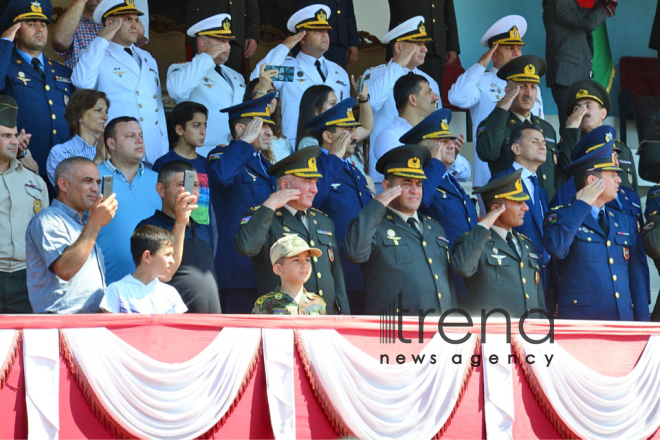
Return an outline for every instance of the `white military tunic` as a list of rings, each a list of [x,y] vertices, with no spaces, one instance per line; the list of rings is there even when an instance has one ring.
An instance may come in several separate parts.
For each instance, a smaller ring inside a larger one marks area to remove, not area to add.
[[[375,170],[376,163],[380,156],[394,147],[402,144],[396,138],[396,145],[393,145],[394,140],[391,133],[387,137],[386,145],[377,146],[379,133],[389,126],[398,114],[393,94],[393,89],[396,82],[402,76],[411,72],[418,74],[426,78],[431,88],[439,97],[439,107],[442,106],[438,84],[434,79],[424,72],[416,68],[412,69],[404,68],[391,60],[388,63],[373,67],[365,71],[366,82],[370,95],[370,101],[374,115],[374,129],[370,136],[370,167],[369,174],[375,182],[382,182],[383,176]],[[449,169],[453,176],[460,181],[465,181],[469,180],[471,172],[469,161],[462,156],[458,155],[455,162]],[[408,127],[401,135],[413,127],[408,124]],[[376,151],[381,151],[380,155],[376,155]]]
[[[497,77],[498,69],[493,68],[488,72],[481,64],[476,63],[463,73],[453,85],[448,93],[448,98],[451,104],[460,108],[469,109],[473,125],[473,138],[476,143],[476,131],[479,124],[492,112],[496,105],[505,95],[506,81]],[[474,171],[473,186],[476,188],[484,186],[489,181],[491,174],[487,163],[482,161],[475,153],[474,162]],[[537,100],[531,113],[544,120],[543,106],[540,88],[537,94]]]
[[[288,57],[289,50],[285,45],[281,44],[271,50],[266,56],[255,68],[250,77],[251,80],[259,77],[260,68],[262,64],[277,66],[294,66],[294,82],[273,81],[274,88],[279,91],[282,104],[282,129],[284,134],[291,142],[295,150],[295,142],[301,98],[304,92],[313,85],[327,85],[333,89],[339,101],[350,97],[350,83],[348,75],[344,69],[335,63],[322,57],[319,60],[326,70],[325,74],[326,78],[324,82],[313,63],[313,58],[301,52],[295,57]]]
[[[126,52],[123,47],[113,42],[109,42],[101,37],[96,37],[81,54],[77,64],[73,70],[72,83],[79,89],[84,88],[102,91],[106,94],[110,102],[108,113],[110,120],[120,116],[133,116],[139,121],[144,134],[145,150],[145,162],[152,164],[169,150],[166,121],[163,106],[157,63],[149,53],[141,49],[131,46],[133,57]],[[140,60],[139,65],[136,58]]]
[[[171,65],[168,70],[167,77],[167,89],[169,96],[176,100],[177,104],[186,101],[192,101],[202,104],[207,107],[209,113],[204,147],[198,148],[197,152],[202,155],[207,156],[212,149],[221,144],[227,145],[230,133],[227,113],[223,113],[219,111],[243,102],[246,86],[243,76],[234,70],[224,65],[221,68],[226,78],[222,77],[215,69],[215,62],[207,53],[202,53],[195,56],[191,62]]]

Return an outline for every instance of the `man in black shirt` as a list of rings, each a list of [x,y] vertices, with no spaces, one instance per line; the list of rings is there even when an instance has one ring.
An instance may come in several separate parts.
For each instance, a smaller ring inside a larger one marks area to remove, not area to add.
[[[211,245],[206,241],[199,237],[197,232],[200,225],[190,218],[185,228],[185,234],[182,259],[180,266],[168,284],[176,288],[188,309],[188,313],[221,313],[219,293],[214,268],[214,260]],[[162,200],[162,209],[155,211],[154,215],[140,222],[137,227],[148,224],[164,228],[171,231],[178,226],[177,210],[187,208],[181,205],[185,171],[196,171],[192,164],[181,161],[173,161],[162,166],[159,171],[156,189]],[[199,181],[195,176],[195,195],[199,195]]]

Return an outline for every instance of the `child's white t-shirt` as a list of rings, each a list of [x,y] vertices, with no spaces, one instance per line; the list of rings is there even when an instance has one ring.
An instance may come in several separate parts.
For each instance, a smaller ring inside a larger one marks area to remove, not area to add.
[[[160,281],[156,278],[146,286],[130,274],[121,279],[109,285],[100,304],[100,309],[115,313],[161,314],[172,314],[183,313],[188,310],[175,288]]]

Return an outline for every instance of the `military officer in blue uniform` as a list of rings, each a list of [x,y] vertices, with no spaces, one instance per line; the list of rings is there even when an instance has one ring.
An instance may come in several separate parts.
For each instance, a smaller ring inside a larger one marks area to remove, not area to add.
[[[361,125],[354,119],[353,110],[356,101],[352,98],[347,98],[325,112],[308,121],[306,127],[314,129],[322,151],[317,160],[318,169],[323,176],[318,182],[318,192],[314,199],[314,206],[325,213],[334,223],[337,243],[340,248],[351,221],[373,197],[364,175],[348,160],[355,151],[357,138],[356,127]],[[357,265],[351,263],[340,253],[346,284],[347,293],[353,314],[364,314],[364,283],[361,271]]]
[[[215,220],[213,234],[216,240],[215,255],[215,266],[222,303],[222,309],[229,313],[250,313],[257,298],[257,288],[256,276],[250,259],[241,255],[235,250],[233,242],[244,214],[249,208],[263,203],[273,191],[275,186],[275,179],[266,172],[270,164],[263,154],[268,150],[272,131],[269,125],[273,125],[268,105],[276,94],[272,93],[263,97],[221,110],[228,113],[231,133],[234,140],[227,146],[220,146],[209,152],[207,168],[212,208]]]
[[[312,246],[316,246],[322,251],[320,256],[313,256],[311,268],[311,276],[304,285],[306,291],[315,293],[325,300],[327,314],[351,314],[346,292],[344,277],[333,222],[326,214],[312,207],[313,201],[317,192],[317,180],[323,177],[318,171],[317,158],[321,153],[320,147],[309,147],[298,151],[272,165],[268,170],[268,174],[277,177],[277,192],[273,193],[262,205],[250,207],[241,221],[241,226],[234,242],[237,249],[241,254],[251,257],[257,276],[259,295],[264,295],[274,290],[280,283],[279,277],[274,274],[272,262],[270,258],[270,249],[279,239],[288,234],[297,234]]]
[[[49,0],[42,1],[14,0],[8,6],[0,19],[0,24],[5,31],[0,42],[0,93],[12,96],[19,103],[18,127],[32,134],[30,149],[39,169],[39,174],[46,181],[52,196],[53,189],[47,176],[46,163],[50,151],[53,146],[64,142],[68,139],[69,131],[64,115],[70,96],[74,90],[70,79],[72,71],[64,65],[45,57],[42,51],[47,43],[49,18],[52,13],[52,6]]]
[[[458,181],[448,172],[448,168],[455,162],[458,153],[453,141],[458,137],[448,130],[452,116],[451,109],[439,109],[432,113],[405,134],[399,139],[402,144],[417,144],[428,148],[432,157],[424,171],[427,178],[422,181],[423,195],[419,211],[423,214],[429,216],[442,225],[444,229],[451,249],[456,238],[461,235],[472,230],[478,223],[478,217],[475,204],[463,189]],[[457,299],[459,303],[467,303],[470,299],[463,280],[459,275],[454,274],[454,279]]]
[[[638,232],[636,222],[632,217],[617,210],[607,208],[606,203],[615,199],[621,180],[617,173],[622,170],[616,165],[613,150],[614,139],[565,167],[564,171],[573,176],[578,190],[575,200],[569,205],[551,210],[544,220],[544,247],[558,262],[559,283],[557,287],[558,295],[558,317],[564,319],[587,319],[633,321],[649,321],[648,299],[649,295],[639,249],[642,245],[641,236]]]

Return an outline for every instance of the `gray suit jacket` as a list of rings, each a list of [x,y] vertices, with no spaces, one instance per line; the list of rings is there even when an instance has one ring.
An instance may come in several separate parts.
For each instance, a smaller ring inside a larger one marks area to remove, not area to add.
[[[593,59],[593,48],[591,32],[595,30],[607,17],[605,10],[597,5],[590,9],[581,8],[575,0],[543,0],[543,19],[546,31],[546,60],[548,67],[546,78],[548,86],[556,85],[569,86],[575,82],[590,77]]]

